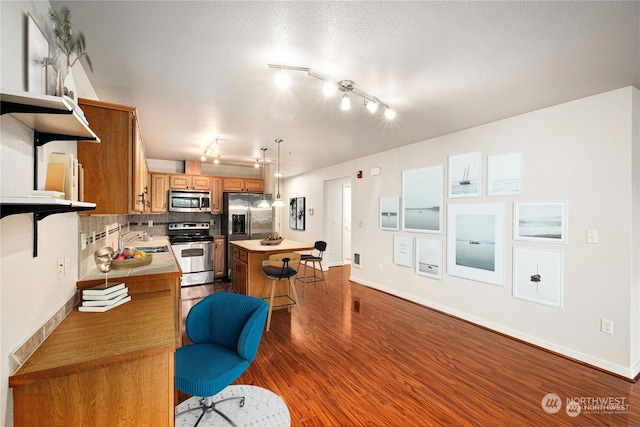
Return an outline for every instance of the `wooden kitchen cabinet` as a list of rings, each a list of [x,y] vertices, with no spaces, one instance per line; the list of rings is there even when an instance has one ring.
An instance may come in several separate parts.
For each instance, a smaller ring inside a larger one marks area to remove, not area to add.
[[[225,261],[226,257],[225,244],[225,237],[214,237],[214,278],[220,278],[225,276]]]
[[[77,156],[84,169],[84,198],[96,202],[96,209],[85,213],[96,214],[125,214],[145,212],[145,204],[142,199],[146,186],[148,192],[148,186],[145,182],[147,174],[146,156],[138,124],[136,108],[117,104],[79,98],[78,103],[87,120],[95,131],[101,138],[102,144],[77,144]]]
[[[150,173],[151,189],[151,206],[150,211],[156,213],[168,212],[168,187],[169,175],[162,173]]]
[[[223,192],[248,192],[259,193],[263,191],[263,179],[239,178],[231,178],[225,177],[223,181]]]
[[[221,214],[223,210],[223,189],[222,191],[223,183],[223,179],[220,177],[211,177],[211,213],[214,214]]]
[[[9,381],[9,386],[13,388],[14,426],[83,426],[154,425],[173,426],[175,418],[174,382],[175,372],[174,352],[179,345],[179,336],[176,329],[176,317],[174,297],[169,290],[132,295],[130,302],[103,313],[83,313],[75,309],[69,314]]]
[[[232,268],[231,277],[232,287],[235,292],[242,295],[249,295],[248,292],[248,251],[240,248],[234,245],[231,245],[232,255]]]
[[[204,190],[211,190],[211,176],[198,175],[176,174],[172,174],[169,178],[169,189],[181,189]]]

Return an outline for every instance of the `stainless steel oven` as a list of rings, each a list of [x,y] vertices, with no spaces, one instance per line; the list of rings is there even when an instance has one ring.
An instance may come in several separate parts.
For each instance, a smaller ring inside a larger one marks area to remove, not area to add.
[[[214,251],[213,236],[209,236],[210,223],[186,222],[169,223],[168,228],[168,236],[174,253],[182,271],[181,284],[182,287],[197,285],[214,282],[214,272],[213,265]]]

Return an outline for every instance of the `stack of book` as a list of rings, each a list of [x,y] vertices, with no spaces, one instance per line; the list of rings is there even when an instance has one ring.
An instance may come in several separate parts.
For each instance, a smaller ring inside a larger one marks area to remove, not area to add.
[[[46,174],[45,191],[56,191],[64,193],[64,199],[74,201],[84,201],[84,169],[72,153],[68,153],[51,152],[49,155]]]
[[[110,282],[82,290],[82,303],[78,310],[85,312],[104,312],[130,301],[131,297],[128,293],[128,289],[123,282]]]

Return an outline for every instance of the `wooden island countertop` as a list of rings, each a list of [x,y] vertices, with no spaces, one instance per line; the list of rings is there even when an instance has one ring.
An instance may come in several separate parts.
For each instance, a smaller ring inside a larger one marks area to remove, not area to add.
[[[268,261],[270,255],[287,252],[311,251],[315,246],[311,243],[299,242],[294,240],[284,239],[279,245],[262,245],[259,240],[248,240],[230,241],[231,255],[231,281],[235,292],[260,298],[264,298],[263,292],[265,280],[262,268]],[[287,295],[289,291],[286,286],[285,282],[279,282],[276,288],[277,295]],[[291,266],[297,269],[299,266]]]

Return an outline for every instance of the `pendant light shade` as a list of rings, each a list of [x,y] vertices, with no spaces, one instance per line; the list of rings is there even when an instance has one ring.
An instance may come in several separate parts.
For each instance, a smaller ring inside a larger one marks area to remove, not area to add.
[[[279,186],[280,178],[282,175],[280,171],[280,144],[282,141],[282,139],[276,139],[275,142],[277,143],[278,149],[278,170],[276,175],[277,190],[276,197],[273,203],[272,204],[273,207],[281,207],[285,206],[283,201],[282,200],[280,195]]]
[[[264,148],[260,148],[263,153],[262,178],[264,183],[265,174],[266,158],[266,152],[267,148],[265,146]],[[262,198],[258,206],[260,208],[269,208],[270,206],[269,202],[267,201],[263,189]]]

